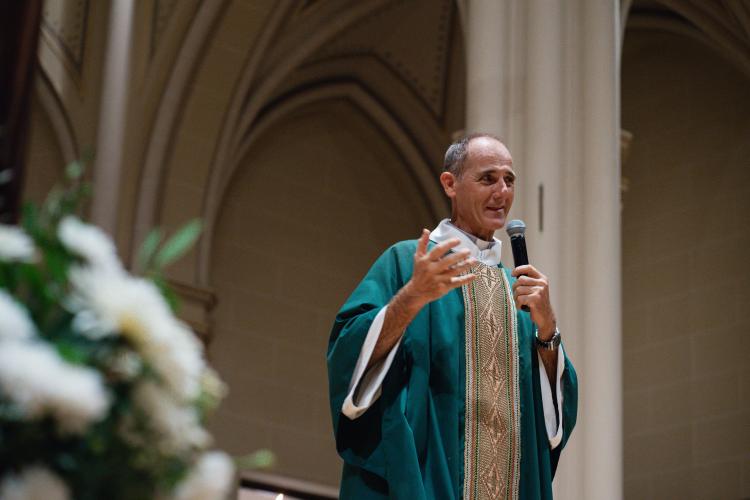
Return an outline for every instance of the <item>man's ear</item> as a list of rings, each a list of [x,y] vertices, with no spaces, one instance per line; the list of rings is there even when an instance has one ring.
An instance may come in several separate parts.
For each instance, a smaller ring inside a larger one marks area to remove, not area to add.
[[[447,196],[452,199],[454,198],[456,193],[455,188],[456,179],[455,175],[449,172],[442,172],[439,178],[441,184]]]

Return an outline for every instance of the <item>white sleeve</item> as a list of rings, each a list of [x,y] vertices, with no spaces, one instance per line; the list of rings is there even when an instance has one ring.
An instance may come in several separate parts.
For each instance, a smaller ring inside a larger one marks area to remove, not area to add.
[[[546,429],[551,449],[556,448],[562,440],[562,423],[563,419],[562,412],[562,404],[563,400],[562,391],[562,376],[565,366],[564,361],[565,357],[562,345],[560,345],[558,351],[556,377],[556,396],[559,419],[557,418],[552,397],[552,392],[548,377],[540,356],[538,352],[541,394],[542,398]]]
[[[342,406],[342,413],[352,420],[360,416],[380,397],[382,382],[392,363],[401,340],[396,343],[386,357],[367,369],[368,365],[381,332],[388,305],[378,312],[369,329],[358,358],[349,386],[349,392]]]

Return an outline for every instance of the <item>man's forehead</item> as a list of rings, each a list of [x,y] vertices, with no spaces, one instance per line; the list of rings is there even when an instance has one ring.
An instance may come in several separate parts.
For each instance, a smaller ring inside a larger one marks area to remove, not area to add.
[[[472,140],[467,146],[467,151],[466,166],[478,168],[505,167],[501,170],[508,170],[512,172],[513,160],[507,147],[501,142],[491,137],[480,137]]]

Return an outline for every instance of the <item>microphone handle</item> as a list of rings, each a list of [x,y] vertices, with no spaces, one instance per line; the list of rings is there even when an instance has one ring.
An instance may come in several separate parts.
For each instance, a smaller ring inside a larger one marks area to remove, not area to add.
[[[511,238],[511,244],[514,261],[516,267],[528,264],[528,258],[526,246],[525,242],[525,238],[521,235]],[[520,308],[526,312],[530,311],[528,305],[524,305]],[[521,275],[525,277],[525,274]]]

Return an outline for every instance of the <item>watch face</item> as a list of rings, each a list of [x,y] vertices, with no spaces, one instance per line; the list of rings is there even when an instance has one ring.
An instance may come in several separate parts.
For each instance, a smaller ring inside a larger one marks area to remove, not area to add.
[[[561,335],[557,327],[552,337],[547,341],[541,340],[538,336],[538,331],[535,332],[535,339],[538,346],[546,350],[555,351],[561,342]]]

